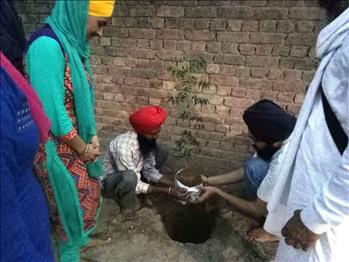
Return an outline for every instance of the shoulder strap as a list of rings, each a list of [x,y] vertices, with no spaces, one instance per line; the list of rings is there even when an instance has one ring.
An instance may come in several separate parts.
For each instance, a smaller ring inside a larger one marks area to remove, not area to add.
[[[329,104],[327,99],[323,91],[323,89],[321,85],[321,91],[323,107],[326,121],[328,128],[340,154],[343,155],[344,151],[348,145],[348,137],[345,132],[340,123]]]

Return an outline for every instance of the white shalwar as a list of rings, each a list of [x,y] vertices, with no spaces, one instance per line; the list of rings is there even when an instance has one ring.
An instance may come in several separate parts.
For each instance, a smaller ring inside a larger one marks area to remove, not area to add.
[[[288,262],[340,262],[349,261],[349,145],[341,156],[328,129],[324,114],[320,90],[320,82],[330,105],[346,134],[349,135],[349,8],[335,20],[320,32],[317,43],[317,55],[321,62],[310,86],[300,113],[287,151],[282,165],[280,165],[279,176],[268,204],[268,214],[265,226],[266,231],[280,236],[281,229],[292,216],[295,210],[301,209],[301,219],[307,228],[321,236],[314,247],[305,252],[286,245],[284,239],[281,239],[276,256],[276,261]]]

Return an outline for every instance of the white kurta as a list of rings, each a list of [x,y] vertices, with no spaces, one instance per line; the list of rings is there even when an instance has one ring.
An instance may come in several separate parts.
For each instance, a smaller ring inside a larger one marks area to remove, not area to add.
[[[349,217],[349,147],[347,147],[343,155],[340,155],[327,126],[325,119],[319,86],[320,81],[328,100],[346,134],[349,135],[349,8],[342,15],[321,31],[318,39],[317,48],[318,57],[322,60],[308,93],[298,119],[288,152],[285,157],[285,165],[280,166],[280,178],[277,182],[268,205],[268,214],[265,229],[271,233],[280,235],[280,231],[296,209],[302,209],[301,218],[304,224],[312,231],[321,235],[320,240],[316,242],[316,246],[305,252],[286,245],[284,239],[280,241],[276,261],[286,261],[299,262],[312,261],[335,262],[349,261],[348,257]]]

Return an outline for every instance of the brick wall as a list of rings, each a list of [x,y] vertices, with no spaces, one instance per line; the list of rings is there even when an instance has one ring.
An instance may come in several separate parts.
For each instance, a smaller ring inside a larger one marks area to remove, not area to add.
[[[184,56],[202,57],[207,63],[206,73],[211,85],[202,94],[209,99],[209,104],[198,109],[204,120],[205,129],[198,131],[197,136],[201,144],[202,154],[207,156],[232,159],[246,155],[250,150],[242,115],[243,111],[254,102],[262,98],[272,99],[293,113],[297,113],[303,100],[305,88],[313,76],[316,61],[314,46],[320,22],[326,16],[317,6],[316,1],[257,1],[213,0],[209,1],[195,0],[153,0],[135,1],[123,0],[118,2],[113,18],[105,29],[103,38],[93,40],[92,62],[96,81],[96,111],[99,130],[104,137],[109,137],[116,133],[120,133],[129,127],[127,119],[129,113],[142,105],[155,104],[166,107],[169,112],[169,118],[162,132],[162,138],[167,141],[174,141],[185,127],[187,123],[179,123],[175,118],[175,111],[167,101],[168,95],[174,91],[174,83],[167,71],[168,67],[174,64],[175,60]],[[17,3],[27,32],[33,31],[50,10],[51,4],[46,2],[29,0]]]

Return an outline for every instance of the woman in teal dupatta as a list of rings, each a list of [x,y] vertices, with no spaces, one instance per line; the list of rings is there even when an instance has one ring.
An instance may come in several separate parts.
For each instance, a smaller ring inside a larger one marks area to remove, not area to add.
[[[102,28],[106,23],[106,19],[112,15],[114,1],[62,0],[57,0],[51,15],[47,18],[45,26],[34,33],[28,43],[25,63],[27,72],[31,83],[38,94],[46,112],[52,123],[50,140],[46,144],[41,146],[35,160],[36,171],[44,187],[51,209],[51,214],[56,236],[58,241],[58,255],[61,262],[74,262],[80,261],[80,249],[88,244],[90,234],[94,228],[100,203],[100,185],[96,178],[102,174],[101,162],[97,159],[100,153],[94,114],[94,102],[92,73],[89,62],[90,50],[88,38],[100,34]]]

